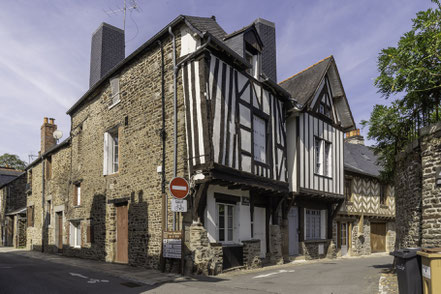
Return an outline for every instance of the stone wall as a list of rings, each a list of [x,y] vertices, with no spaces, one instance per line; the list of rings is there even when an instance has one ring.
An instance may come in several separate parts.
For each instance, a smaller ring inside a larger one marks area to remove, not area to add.
[[[395,250],[396,234],[396,229],[395,222],[387,222],[386,225],[386,252],[390,252]]]
[[[270,237],[270,263],[273,264],[282,264],[284,263],[282,251],[282,238],[281,229],[279,225],[270,225],[269,229]]]
[[[185,244],[187,249],[185,250],[186,254],[185,261],[186,274],[197,273],[195,274],[216,275],[222,272],[223,259],[222,244],[212,243],[209,242],[208,235],[206,230],[201,223],[197,222],[192,224],[186,228]]]
[[[367,255],[371,254],[370,230],[370,223],[369,219],[365,217],[361,226],[359,217],[356,222],[353,222],[352,227],[352,234],[351,255],[356,256]]]
[[[306,241],[300,242],[300,254],[304,255],[306,260],[318,259],[325,258],[336,258],[336,248],[335,244],[333,240],[309,240],[311,241]],[[319,247],[323,245],[323,253],[319,253]]]
[[[437,247],[441,246],[441,187],[435,185],[435,177],[436,169],[441,167],[441,123],[439,123],[420,130],[420,139],[410,144],[405,151],[397,156],[397,164],[395,169],[396,205],[396,248],[413,247]]]
[[[258,268],[262,266],[262,261],[260,257],[260,240],[244,240],[246,241],[242,241],[243,245],[243,259],[244,265],[248,268]]]

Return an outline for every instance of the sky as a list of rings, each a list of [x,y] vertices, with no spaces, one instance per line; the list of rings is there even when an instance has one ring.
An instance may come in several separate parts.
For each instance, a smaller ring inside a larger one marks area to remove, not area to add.
[[[288,1],[196,0],[159,1],[137,0],[139,11],[128,12],[126,22],[126,57],[180,14],[199,16],[214,16],[228,34],[249,24],[259,17],[272,21],[276,24],[277,60],[278,82],[283,80],[324,58],[333,55],[356,123],[360,128],[360,121],[368,119],[375,104],[389,104],[378,92],[373,83],[378,74],[376,64],[378,55],[381,49],[396,45],[401,35],[411,29],[411,20],[417,12],[435,6],[428,0],[292,0]],[[92,1],[74,0],[53,1],[35,0],[0,0],[0,154],[7,153],[18,154],[22,160],[29,162],[29,154],[37,155],[40,148],[40,129],[44,117],[53,117],[59,129],[63,131],[63,140],[69,136],[70,118],[65,112],[88,90],[89,78],[91,35],[104,22],[123,28],[123,13],[112,14],[108,12],[123,7],[124,0],[96,0]],[[362,129],[362,134],[366,135],[368,129]]]

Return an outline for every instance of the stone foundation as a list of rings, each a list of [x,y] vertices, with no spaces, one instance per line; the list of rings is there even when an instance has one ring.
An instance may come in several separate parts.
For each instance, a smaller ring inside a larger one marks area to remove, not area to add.
[[[269,260],[271,264],[282,264],[284,263],[283,259],[282,248],[282,239],[281,230],[279,225],[270,225],[269,230],[270,228],[270,255]]]
[[[301,255],[304,255],[306,260],[318,259],[325,258],[336,258],[336,248],[335,244],[333,240],[309,240],[311,241],[306,241],[300,242],[300,249]],[[319,253],[319,247],[323,245],[323,251]]]
[[[243,245],[243,258],[244,266],[249,269],[254,268],[258,268],[262,266],[262,261],[260,257],[260,240],[249,240],[245,241],[242,241]]]
[[[193,224],[186,228],[186,241],[186,246],[188,249],[188,253],[186,256],[186,274],[193,273],[207,275],[216,275],[222,272],[223,256],[221,244],[214,243],[210,243],[208,237],[206,230],[201,223],[193,223]]]

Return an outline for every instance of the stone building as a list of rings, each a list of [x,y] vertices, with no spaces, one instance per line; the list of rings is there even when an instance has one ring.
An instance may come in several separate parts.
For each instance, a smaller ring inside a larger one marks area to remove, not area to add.
[[[0,186],[0,246],[6,246],[23,247],[26,243],[26,196],[25,192],[26,186],[26,172],[7,169],[2,169],[0,172],[6,172],[8,175],[8,181],[4,181]]]
[[[187,271],[214,274],[233,266],[259,267],[263,261],[275,263],[282,262],[282,241],[280,231],[281,207],[287,191],[285,112],[290,95],[275,83],[275,25],[261,18],[241,30],[228,35],[213,18],[193,17],[180,15],[129,56],[124,59],[124,38],[122,30],[103,23],[94,34],[92,42],[90,89],[68,110],[72,123],[69,138],[57,145],[52,136],[56,128],[53,119],[43,121],[40,157],[27,167],[29,189],[27,198],[28,224],[27,232],[28,248],[80,257],[147,267],[173,266],[172,262],[161,258],[163,231],[184,232],[184,259]],[[188,212],[181,214],[170,212],[171,198],[166,184],[175,176],[185,177],[189,182]]]
[[[38,158],[31,163],[26,167],[27,177],[27,188],[26,192],[27,198],[26,206],[27,212],[27,237],[26,248],[34,250],[39,250],[49,252],[55,252],[63,248],[63,244],[67,244],[67,236],[62,232],[66,232],[65,211],[65,203],[68,199],[67,189],[69,188],[70,172],[70,137],[58,144],[52,134],[58,129],[53,119],[44,118],[41,128],[41,147]]]
[[[396,214],[397,239],[396,244],[396,249],[411,247],[441,247],[441,122],[421,129],[419,133],[420,138],[407,146],[406,150],[397,156],[395,172]]]
[[[344,189],[345,195],[345,199],[334,221],[334,239],[337,245],[338,256],[353,255],[351,256],[368,255],[375,252],[389,252],[394,250],[395,242],[395,203],[394,186],[380,181],[380,173],[382,169],[378,162],[378,158],[369,147],[364,145],[364,140],[360,133],[359,129],[346,133],[344,149],[345,184]]]

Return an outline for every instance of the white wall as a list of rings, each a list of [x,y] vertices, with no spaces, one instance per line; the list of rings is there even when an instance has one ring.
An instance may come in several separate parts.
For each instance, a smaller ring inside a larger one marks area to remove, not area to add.
[[[298,192],[297,174],[299,171],[297,168],[297,127],[296,116],[291,115],[287,120],[287,135],[286,133],[287,141],[287,161],[288,175],[289,187],[290,191],[294,192]]]

